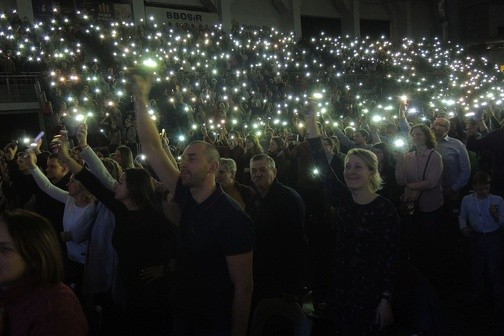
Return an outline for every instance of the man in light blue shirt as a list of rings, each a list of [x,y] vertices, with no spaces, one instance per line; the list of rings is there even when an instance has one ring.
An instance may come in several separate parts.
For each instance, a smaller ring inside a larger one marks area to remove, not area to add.
[[[443,191],[446,201],[456,202],[455,208],[459,208],[460,192],[468,183],[471,173],[471,167],[468,152],[464,144],[460,140],[447,136],[450,129],[450,120],[443,118],[438,118],[432,123],[431,127],[436,137],[437,143],[435,148],[442,156],[443,165],[442,184]]]
[[[476,302],[483,302],[488,301],[485,288],[487,283],[491,284],[494,302],[502,308],[504,296],[504,277],[501,270],[502,262],[502,229],[504,225],[504,201],[502,197],[490,194],[490,176],[484,172],[479,172],[474,175],[472,179],[475,192],[464,197],[462,201],[459,222],[462,233],[469,238],[471,250],[471,262],[473,286],[473,295]]]

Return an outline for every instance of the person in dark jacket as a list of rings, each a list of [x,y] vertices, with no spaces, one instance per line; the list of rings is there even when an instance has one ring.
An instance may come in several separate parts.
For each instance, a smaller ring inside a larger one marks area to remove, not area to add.
[[[300,195],[293,189],[284,185],[277,181],[275,162],[271,157],[265,154],[259,154],[252,157],[250,161],[250,175],[256,189],[255,207],[251,216],[254,222],[256,241],[254,248],[254,287],[253,304],[258,304],[262,299],[271,298],[281,298],[287,296],[294,297],[298,300],[302,299],[305,283],[305,277],[307,246],[305,231],[305,205]]]

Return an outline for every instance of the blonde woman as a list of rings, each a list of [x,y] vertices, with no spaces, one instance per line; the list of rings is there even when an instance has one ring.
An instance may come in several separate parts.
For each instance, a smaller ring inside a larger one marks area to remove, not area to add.
[[[387,199],[375,193],[381,187],[381,179],[378,169],[378,159],[374,153],[366,149],[356,148],[349,151],[345,159],[344,182],[340,181],[330,166],[320,138],[321,133],[316,124],[315,113],[311,112],[306,121],[309,137],[308,141],[324,188],[324,192],[329,201],[337,210],[334,226],[337,233],[328,265],[329,275],[323,287],[327,288],[325,296],[327,319],[332,323],[334,331],[344,335],[370,335],[390,325],[393,321],[391,302],[396,274],[398,214],[393,204]]]

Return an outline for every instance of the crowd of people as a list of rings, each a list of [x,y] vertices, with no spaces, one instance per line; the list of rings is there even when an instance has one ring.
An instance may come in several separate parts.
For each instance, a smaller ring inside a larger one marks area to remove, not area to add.
[[[0,303],[11,334],[25,334],[24,328],[55,328],[50,334],[84,333],[110,335],[260,335],[272,330],[285,336],[309,324],[285,320],[308,320],[302,303],[311,302],[312,335],[373,335],[378,333],[448,335],[451,328],[440,311],[439,292],[446,288],[449,270],[458,266],[450,244],[465,235],[470,245],[472,278],[471,301],[501,322],[504,311],[503,242],[504,208],[504,113],[500,107],[504,92],[502,77],[486,60],[467,56],[461,46],[444,46],[438,41],[404,39],[397,47],[386,39],[318,37],[296,42],[294,36],[269,29],[249,30],[235,26],[231,35],[217,27],[157,25],[152,19],[139,25],[125,22],[102,25],[81,12],[70,18],[55,12],[53,19],[33,23],[6,13],[0,16],[0,47],[4,72],[41,70],[49,109],[44,109],[48,140],[26,145],[19,141],[9,142],[1,153],[0,238],[1,251]],[[33,296],[38,303],[28,324],[19,323],[21,310]],[[67,306],[65,310],[43,311],[44,306],[60,296]],[[29,234],[20,234],[18,225],[41,226]],[[41,236],[49,240],[44,248],[32,242]],[[43,272],[53,272],[50,278],[40,280]]]

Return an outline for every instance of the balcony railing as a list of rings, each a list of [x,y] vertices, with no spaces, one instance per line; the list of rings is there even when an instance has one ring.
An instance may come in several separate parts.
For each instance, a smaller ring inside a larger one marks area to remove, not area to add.
[[[15,75],[4,73],[0,73],[0,103],[15,103],[38,102],[37,93],[35,88],[35,84],[40,77],[40,73],[26,73]]]

